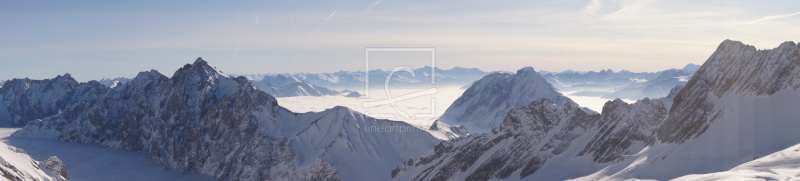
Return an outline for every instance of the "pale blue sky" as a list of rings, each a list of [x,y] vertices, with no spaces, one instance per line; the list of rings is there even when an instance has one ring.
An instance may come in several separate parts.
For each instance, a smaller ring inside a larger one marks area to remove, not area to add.
[[[454,66],[477,67],[487,71],[500,70],[512,71],[525,66],[532,66],[539,70],[596,70],[609,68],[617,70],[650,71],[681,67],[688,63],[702,63],[724,39],[739,40],[762,49],[772,48],[784,41],[797,41],[800,27],[800,1],[591,0],[515,1],[456,0],[438,1],[381,0],[339,1],[156,1],[152,2],[62,1],[33,2],[29,1],[0,1],[0,80],[18,77],[47,78],[68,72],[81,81],[118,76],[133,77],[140,71],[155,69],[169,75],[181,66],[201,56],[223,71],[231,73],[266,73],[331,72],[342,70],[364,70],[364,47],[435,47],[437,51],[437,66],[447,69]],[[409,61],[411,66],[423,66],[424,61]]]

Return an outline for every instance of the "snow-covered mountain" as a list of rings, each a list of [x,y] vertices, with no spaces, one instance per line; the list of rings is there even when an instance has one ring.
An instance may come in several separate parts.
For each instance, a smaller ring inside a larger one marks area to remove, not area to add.
[[[33,160],[24,150],[0,142],[0,171],[2,174],[1,180],[19,181],[26,180],[51,181],[66,181],[68,177],[66,169],[67,169],[66,165],[58,158],[54,156],[42,161]]]
[[[324,87],[314,85],[306,81],[300,80],[294,77],[289,77],[279,74],[274,75],[264,75],[263,77],[255,78],[249,78],[257,88],[276,97],[310,96],[315,96],[338,95],[341,93]],[[129,82],[130,78],[119,77],[114,79],[104,78],[97,81],[106,86],[113,88],[119,85]]]
[[[289,77],[282,75],[266,75],[261,79],[252,83],[259,89],[268,93],[276,97],[308,96],[316,96],[335,95],[339,95],[340,93],[336,91],[327,88],[314,85],[306,81],[300,80],[294,77]]]
[[[545,98],[509,111],[501,126],[486,134],[475,134],[441,143],[421,157],[407,162],[394,171],[394,180],[438,180],[442,179],[465,180],[474,180],[504,179],[517,180],[522,178],[537,180],[561,180],[580,176],[591,173],[603,165],[623,159],[626,155],[635,153],[640,149],[654,141],[649,132],[666,116],[666,109],[661,101],[646,99],[632,104],[628,104],[618,99],[607,103],[600,115],[593,115],[585,111],[578,105],[572,102],[560,104]],[[558,171],[569,168],[570,172]]]
[[[669,179],[688,174],[698,174],[728,170],[738,165],[784,149],[800,142],[800,134],[796,131],[800,124],[796,103],[800,101],[800,48],[795,42],[786,42],[772,50],[758,50],[754,47],[737,41],[725,40],[686,85],[676,95],[669,115],[654,133],[659,142],[631,158],[634,162],[621,162],[605,170],[611,178]],[[593,174],[586,179],[603,178]]]
[[[291,114],[285,114],[280,117],[286,125],[282,126],[298,156],[301,163],[312,162],[319,158],[335,167],[341,177],[345,180],[390,180],[390,171],[403,162],[417,156],[430,149],[439,142],[423,129],[411,126],[405,122],[375,119],[356,112],[348,108],[339,106],[319,113]]]
[[[402,122],[374,119],[343,107],[338,107],[317,113],[293,113],[278,105],[275,98],[260,90],[244,77],[232,77],[222,74],[199,57],[193,64],[188,64],[178,70],[170,79],[156,71],[142,72],[129,82],[113,88],[98,85],[108,90],[102,94],[94,94],[95,98],[81,101],[48,117],[31,122],[12,136],[49,138],[70,142],[93,143],[108,147],[138,151],[151,155],[152,161],[163,164],[170,168],[186,172],[194,172],[211,175],[221,180],[385,180],[390,178],[390,172],[393,167],[431,148],[439,141],[427,132]]]
[[[546,98],[553,100],[560,105],[567,103],[572,101],[560,93],[531,67],[528,67],[518,70],[516,74],[497,72],[488,75],[473,83],[445,112],[438,120],[451,125],[462,125],[471,132],[476,133],[480,133],[487,132],[499,126],[508,111],[513,108],[526,105],[535,100]]]
[[[286,74],[279,74],[287,77],[291,77],[308,82],[314,85],[341,90],[346,89],[359,90],[364,89],[366,79],[366,75],[364,71],[340,71],[332,73],[308,73]],[[470,83],[488,74],[488,73],[476,68],[469,68],[456,67],[446,70],[434,68],[435,76],[435,85],[444,86],[462,86]],[[427,66],[421,68],[413,69],[414,75],[403,71],[392,75],[390,84],[393,86],[408,87],[430,87],[431,81],[431,67]],[[390,71],[376,69],[369,71],[369,76],[370,86],[382,88]],[[241,75],[257,82],[267,76],[275,76],[275,74],[250,74],[246,75]]]
[[[393,171],[393,180],[480,180],[495,179],[518,180],[562,180],[566,179],[589,180],[605,179],[622,180],[633,178],[666,180],[690,174],[699,174],[729,170],[741,164],[787,148],[800,142],[800,135],[796,130],[800,125],[796,104],[800,100],[800,46],[792,42],[787,42],[772,50],[757,50],[753,47],[734,41],[726,40],[687,83],[684,87],[673,88],[668,98],[655,100],[645,99],[629,104],[616,100],[607,102],[600,115],[588,114],[573,103],[561,105],[547,99],[539,100],[510,110],[500,127],[487,134],[475,134],[441,143],[421,157],[408,161]],[[778,170],[780,175],[795,174]]]

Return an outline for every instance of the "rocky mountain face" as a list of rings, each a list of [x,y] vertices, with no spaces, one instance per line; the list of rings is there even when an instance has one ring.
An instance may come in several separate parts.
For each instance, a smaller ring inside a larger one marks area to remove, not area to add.
[[[514,74],[497,72],[488,75],[472,84],[445,112],[438,120],[451,125],[463,125],[471,132],[480,133],[487,132],[494,128],[498,127],[503,120],[506,114],[510,109],[528,104],[533,101],[543,98],[547,98],[556,102],[561,105],[572,101],[560,93],[531,67],[527,67],[519,70]]]
[[[438,141],[426,132],[387,132],[386,127],[404,127],[407,131],[414,127],[404,123],[370,118],[345,108],[336,108],[319,113],[296,114],[280,107],[274,97],[260,90],[244,77],[231,77],[223,74],[199,58],[195,63],[181,67],[170,79],[156,71],[142,72],[129,82],[55,113],[53,116],[33,121],[12,136],[19,136],[51,138],[69,142],[93,143],[108,147],[138,151],[151,155],[152,161],[183,172],[196,172],[211,175],[221,180],[337,180],[348,177],[358,169],[374,170],[375,178],[389,178],[390,169],[380,165],[397,165],[431,147]],[[366,164],[348,165],[344,158],[349,155],[361,155]],[[367,126],[382,127],[381,131],[367,130]]]
[[[634,178],[666,180],[686,175],[724,171],[746,162],[786,148],[800,142],[800,135],[796,131],[800,124],[797,120],[796,102],[800,101],[800,47],[792,42],[787,42],[772,50],[759,50],[739,42],[726,40],[688,82],[685,86],[672,88],[667,98],[652,100],[647,98],[630,105],[618,100],[607,102],[600,115],[591,115],[579,110],[577,105],[567,104],[562,106],[550,100],[541,100],[510,110],[500,127],[487,134],[475,134],[441,143],[421,157],[408,161],[393,171],[394,180],[480,180],[495,179],[518,180],[562,180],[566,179],[589,180],[607,179],[622,180]]]
[[[787,148],[800,142],[800,135],[796,130],[800,125],[796,102],[800,102],[800,46],[793,42],[786,42],[774,49],[758,50],[754,47],[737,41],[725,40],[686,85],[675,95],[670,114],[654,132],[658,142],[632,159],[640,162],[624,162],[614,166],[618,168],[610,171],[612,179],[623,178],[670,179],[689,174],[700,174],[728,170],[741,164]],[[603,178],[595,175],[585,178],[594,179]]]
[[[110,89],[94,80],[86,83],[80,83],[73,79],[69,73],[52,79],[39,80],[23,79],[15,79],[7,81],[0,90],[0,125],[7,127],[20,127],[32,120],[54,115],[78,102],[94,99],[96,96],[106,94]]]
[[[336,91],[327,88],[314,85],[306,81],[300,80],[294,77],[289,77],[282,75],[268,75],[258,81],[254,81],[253,83],[257,88],[270,94],[276,97],[310,96],[340,95],[340,93]]]
[[[4,143],[0,143],[0,176],[3,176],[0,179],[12,181],[25,181],[29,180],[44,181],[67,181],[67,168],[61,160],[54,156],[46,160],[40,162],[32,159],[24,150],[8,145]]]
[[[785,42],[775,49],[758,51],[755,47],[736,41],[726,40],[721,44],[695,76],[686,85],[684,89],[677,94],[673,105],[674,111],[670,113],[670,118],[665,121],[665,126],[658,130],[659,139],[667,143],[679,143],[687,139],[696,137],[703,133],[708,127],[719,115],[715,115],[712,111],[716,102],[711,98],[730,96],[770,96],[781,90],[797,90],[800,86],[800,48],[793,42]]]
[[[554,175],[562,172],[543,172],[539,175],[541,169],[550,169],[563,168],[567,165],[579,166],[588,163],[599,166],[624,159],[625,155],[632,154],[655,140],[650,133],[666,115],[666,109],[661,101],[647,99],[631,104],[618,100],[608,102],[603,109],[603,114],[589,114],[578,105],[572,102],[560,104],[545,98],[510,110],[500,127],[487,134],[474,134],[438,144],[434,149],[419,158],[408,161],[393,171],[394,180],[480,180],[503,179],[518,180],[523,178],[536,180],[567,179],[577,175]],[[581,174],[580,170],[571,174]]]

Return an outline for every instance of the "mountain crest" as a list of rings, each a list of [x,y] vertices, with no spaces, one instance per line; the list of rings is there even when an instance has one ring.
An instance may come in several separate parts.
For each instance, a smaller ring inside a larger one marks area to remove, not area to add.
[[[500,126],[508,111],[513,108],[525,105],[542,98],[547,98],[560,105],[572,101],[560,93],[537,72],[531,67],[526,67],[519,70],[514,74],[498,72],[493,73],[486,76],[477,81],[464,92],[445,112],[440,118],[441,121],[450,125],[462,125],[471,132],[487,132]]]

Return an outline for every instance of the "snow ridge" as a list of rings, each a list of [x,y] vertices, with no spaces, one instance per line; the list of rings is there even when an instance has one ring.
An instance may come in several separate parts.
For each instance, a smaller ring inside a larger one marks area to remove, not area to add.
[[[67,181],[67,177],[66,166],[61,161],[61,160],[54,156],[46,160],[40,162],[32,159],[26,152],[21,149],[0,142],[0,172],[5,180],[29,180],[52,181]]]

